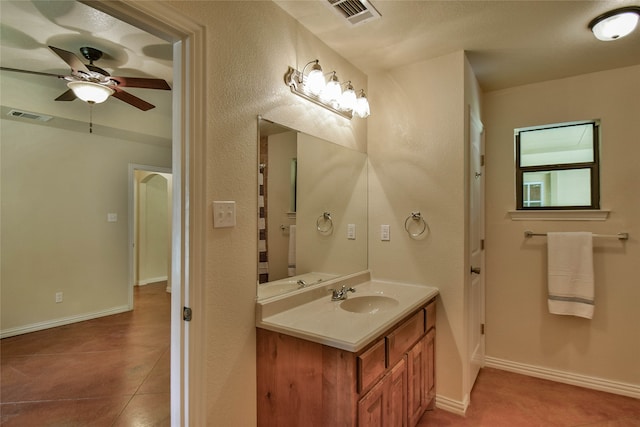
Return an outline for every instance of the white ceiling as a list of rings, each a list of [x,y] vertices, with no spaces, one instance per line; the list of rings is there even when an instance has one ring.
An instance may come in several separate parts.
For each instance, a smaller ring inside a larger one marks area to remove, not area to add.
[[[51,45],[72,52],[84,63],[88,63],[79,52],[79,47],[88,46],[103,51],[103,57],[93,64],[116,76],[161,78],[172,84],[172,44],[83,4],[68,0],[42,1],[14,1],[0,0],[0,65],[4,67],[64,75],[69,75],[70,67],[47,46]],[[87,105],[79,100],[54,102],[55,98],[67,90],[65,81],[54,77],[1,71],[2,89],[0,100],[4,111],[8,107],[53,116],[57,119],[46,124],[71,130],[80,129],[86,133],[89,114]],[[93,107],[93,123],[103,126],[104,134],[121,137],[123,130],[129,131],[131,137],[138,140],[145,135],[155,135],[159,143],[170,143],[171,133],[171,91],[131,88],[125,88],[132,94],[155,105],[154,109],[145,112],[114,98]]]
[[[485,91],[614,68],[640,64],[640,31],[614,42],[597,41],[587,27],[590,20],[603,12],[623,6],[640,4],[640,0],[561,1],[557,0],[430,1],[371,0],[382,15],[381,19],[353,28],[325,5],[327,0],[277,1],[275,2],[328,45],[367,74],[389,69],[461,50],[467,51],[469,60],[482,86]],[[46,46],[51,45],[79,54],[80,46],[91,46],[104,51],[104,57],[95,64],[114,75],[163,78],[172,84],[172,49],[169,43],[75,1],[14,1],[0,0],[0,64],[4,67],[65,74],[69,67]],[[157,124],[161,114],[170,113],[171,94],[147,89],[128,89],[135,94],[159,107],[148,112],[140,112],[115,98],[102,105],[104,118],[111,109],[117,109],[121,117],[154,117]],[[66,90],[64,81],[48,77],[2,72],[2,78],[6,80],[25,79],[36,88],[42,86],[48,102]],[[75,108],[79,117],[86,118],[86,108],[79,100],[69,103],[55,102],[57,111]],[[4,89],[3,104],[8,91]]]
[[[332,48],[367,74],[390,69],[464,49],[483,89],[487,91],[614,68],[640,64],[640,29],[631,35],[613,42],[603,42],[596,39],[588,28],[588,23],[597,16],[607,11],[625,6],[640,5],[640,0],[599,0],[595,1],[573,0],[495,0],[491,1],[475,0],[466,1],[454,0],[437,1],[427,0],[406,1],[394,0],[370,0],[383,17],[379,19],[353,28],[327,6],[327,0],[288,1],[274,0],[277,4]]]

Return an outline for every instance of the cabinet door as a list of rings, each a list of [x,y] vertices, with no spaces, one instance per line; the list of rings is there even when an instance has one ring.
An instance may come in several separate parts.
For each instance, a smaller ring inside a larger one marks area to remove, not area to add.
[[[386,380],[387,377],[384,377],[358,402],[358,427],[385,427],[384,423],[386,418],[385,414],[387,410],[385,388],[387,387]]]
[[[396,364],[389,374],[388,407],[388,421],[385,425],[401,427],[407,425],[407,400],[406,396],[407,382],[407,372],[405,359],[403,358]]]
[[[425,385],[426,391],[425,395],[426,399],[425,405],[425,409],[431,409],[435,402],[435,329],[431,329],[424,338],[425,342],[426,360],[427,364]]]
[[[415,426],[426,409],[426,393],[427,389],[426,385],[428,364],[427,357],[426,337],[420,340],[415,346],[411,348],[407,354],[407,380],[408,384],[407,399],[408,425]]]
[[[402,427],[406,426],[406,402],[405,398],[406,382],[406,363],[404,357],[358,402],[358,427]]]

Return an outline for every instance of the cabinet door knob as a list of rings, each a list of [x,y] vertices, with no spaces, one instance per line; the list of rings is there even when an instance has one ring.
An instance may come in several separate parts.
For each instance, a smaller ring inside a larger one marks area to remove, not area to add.
[[[481,272],[481,268],[479,267],[471,267],[470,271],[472,272],[470,273],[480,274]]]

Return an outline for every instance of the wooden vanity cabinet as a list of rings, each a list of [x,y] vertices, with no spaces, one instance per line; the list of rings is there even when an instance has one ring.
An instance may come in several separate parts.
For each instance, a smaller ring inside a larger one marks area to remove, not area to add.
[[[433,405],[435,395],[434,374],[435,299],[403,319],[376,339],[361,352],[354,353],[276,332],[257,328],[257,354],[258,426],[304,426],[386,427],[415,426],[426,409]]]
[[[375,427],[398,426],[405,426],[407,418],[406,403],[407,376],[406,363],[403,357],[378,383],[358,401],[358,427]]]

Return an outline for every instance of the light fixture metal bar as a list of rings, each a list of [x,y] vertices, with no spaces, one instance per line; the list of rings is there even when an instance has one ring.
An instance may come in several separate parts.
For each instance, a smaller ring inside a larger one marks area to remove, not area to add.
[[[291,88],[291,92],[307,100],[347,119],[351,120],[353,117],[352,111],[343,111],[335,108],[330,104],[324,101],[317,96],[304,91],[302,82],[303,82],[304,77],[301,72],[289,66],[287,73],[285,75],[285,83]]]

